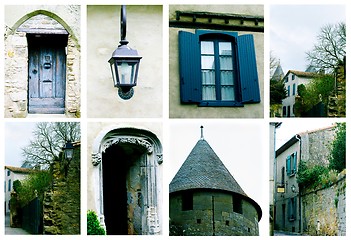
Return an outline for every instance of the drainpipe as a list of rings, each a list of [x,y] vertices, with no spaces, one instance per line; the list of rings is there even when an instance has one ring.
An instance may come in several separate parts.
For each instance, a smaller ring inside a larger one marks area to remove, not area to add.
[[[303,233],[303,227],[302,216],[303,210],[302,212],[302,207],[301,194],[300,189],[299,187],[298,194],[299,211],[299,217],[298,221],[299,227],[299,232],[302,233]],[[302,154],[301,147],[301,136],[297,134],[296,133],[295,137],[299,142],[299,162],[301,159],[301,152]],[[298,168],[298,164],[297,163],[297,168]],[[298,169],[297,170],[298,173]]]
[[[274,233],[275,223],[275,215],[276,197],[276,190],[277,184],[276,186],[277,178],[277,172],[276,153],[276,129],[280,127],[282,124],[282,122],[276,122],[278,123],[274,123],[274,133],[273,139],[274,137],[273,144],[274,153],[273,160],[273,194],[272,199],[273,203],[272,210],[272,225],[274,225],[270,227],[273,229],[269,230],[272,232],[270,233],[273,237]]]

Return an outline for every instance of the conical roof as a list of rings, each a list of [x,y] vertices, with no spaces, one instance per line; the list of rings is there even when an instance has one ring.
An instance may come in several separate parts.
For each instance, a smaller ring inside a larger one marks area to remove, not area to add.
[[[169,186],[170,193],[184,190],[195,189],[204,189],[223,190],[239,194],[248,197],[213,150],[205,139],[200,139],[195,146],[171,182]]]
[[[284,73],[280,64],[276,67],[276,69],[272,77],[272,79],[277,80],[275,81],[279,81],[284,77]]]

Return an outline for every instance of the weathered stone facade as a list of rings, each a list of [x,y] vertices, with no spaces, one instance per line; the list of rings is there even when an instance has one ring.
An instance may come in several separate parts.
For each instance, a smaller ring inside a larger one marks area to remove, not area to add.
[[[346,68],[345,70],[346,62],[346,58],[344,58],[344,61],[340,63],[337,69],[336,70],[335,76],[336,80],[336,89],[334,95],[330,96],[329,99],[328,109],[327,113],[328,117],[345,117],[346,115]]]
[[[193,210],[182,211],[182,192],[174,193],[170,199],[170,216],[173,216],[170,220],[170,235],[203,236],[229,236],[233,235],[244,236],[259,236],[258,217],[257,211],[251,203],[246,200],[242,199],[242,213],[233,212],[233,194],[229,192],[211,191],[197,191],[193,193]],[[239,194],[237,197],[240,198]]]
[[[340,173],[336,182],[329,187],[316,189],[306,189],[301,193],[301,197],[303,213],[303,231],[310,235],[321,236],[346,236],[346,170],[345,172]]]
[[[158,235],[162,234],[162,166],[163,159],[162,146],[159,137],[162,136],[162,129],[160,125],[156,123],[131,124],[120,124],[100,123],[89,123],[88,146],[89,157],[88,172],[88,210],[94,210],[97,214],[101,225],[106,231],[107,235]],[[118,220],[114,217],[118,215]]]
[[[43,204],[43,234],[50,235],[69,235],[80,234],[80,156],[80,144],[75,144],[74,154],[72,159],[69,163],[62,159],[57,159],[53,162],[52,166],[53,181],[51,189],[45,193]]]
[[[318,129],[302,133],[299,134],[301,138],[301,159],[307,162],[308,166],[313,166],[317,164],[321,165],[328,166],[329,162],[330,151],[330,147],[335,137],[335,127],[326,127],[328,128]]]
[[[80,111],[80,39],[80,6],[21,6],[21,9],[16,6],[5,6],[5,13],[5,81],[4,116],[11,118],[23,118],[28,116],[28,102],[29,94],[28,87],[29,83],[28,50],[27,33],[55,34],[65,32],[68,36],[68,41],[66,49],[66,59],[65,106],[65,113],[66,117],[80,117]]]

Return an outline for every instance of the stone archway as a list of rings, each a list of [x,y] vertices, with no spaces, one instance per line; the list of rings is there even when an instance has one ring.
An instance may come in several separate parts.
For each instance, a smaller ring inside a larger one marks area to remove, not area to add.
[[[158,195],[162,185],[158,182],[159,176],[159,165],[162,164],[162,146],[156,135],[146,130],[131,128],[120,128],[101,132],[94,142],[92,157],[94,184],[96,188],[95,195],[95,202],[100,220],[100,224],[107,230],[107,234],[130,234],[147,235],[160,234],[161,230],[159,221],[160,217]],[[115,219],[116,215],[120,216],[121,221],[119,222]],[[116,203],[123,207],[116,207]],[[114,197],[117,196],[118,200]]]
[[[66,35],[65,44],[61,49],[64,71],[62,71],[65,82],[54,90],[60,94],[62,108],[59,113],[63,112],[68,116],[74,117],[79,116],[80,106],[80,85],[79,81],[80,67],[80,48],[79,43],[70,26],[62,19],[54,13],[44,10],[36,10],[25,15],[16,22],[12,27],[7,29],[5,33],[5,76],[7,84],[5,88],[5,117],[25,117],[29,114],[30,86],[30,80],[33,76],[28,73],[38,71],[29,69],[29,43],[28,36],[50,36],[54,39],[58,39],[56,36]],[[51,112],[43,110],[44,113],[51,113]],[[49,40],[48,43],[53,41]]]

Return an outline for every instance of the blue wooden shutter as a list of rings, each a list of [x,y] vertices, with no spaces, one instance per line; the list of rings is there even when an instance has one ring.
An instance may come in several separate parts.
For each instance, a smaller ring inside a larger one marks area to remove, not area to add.
[[[200,102],[201,100],[201,72],[200,53],[199,40],[197,35],[189,32],[179,31],[179,55],[180,77],[180,90],[181,102],[185,103]]]
[[[296,173],[297,169],[297,152],[295,152],[293,156],[293,173]]]
[[[291,173],[291,156],[289,156],[291,155],[287,156],[286,161],[286,170],[288,177]]]
[[[242,97],[242,103],[256,103],[260,102],[260,95],[258,77],[255,51],[254,44],[253,35],[249,34],[250,35],[242,35],[238,37],[238,49],[239,69]]]

